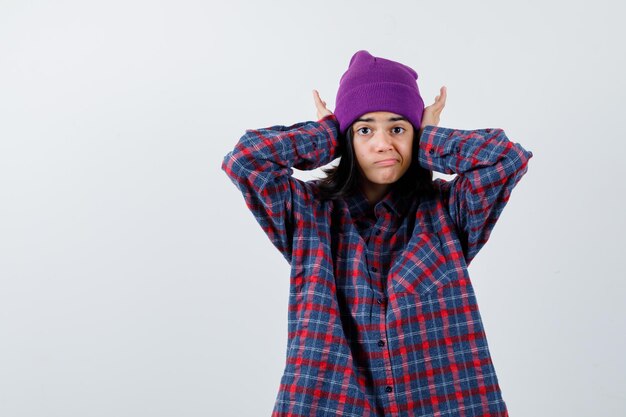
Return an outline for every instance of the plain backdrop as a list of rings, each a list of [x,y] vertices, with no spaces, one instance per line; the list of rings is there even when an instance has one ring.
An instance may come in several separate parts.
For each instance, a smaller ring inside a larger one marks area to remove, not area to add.
[[[289,267],[245,206],[244,199],[219,166],[246,129],[317,119],[311,91],[315,87],[333,110],[338,83],[353,53],[360,49],[413,66],[427,106],[445,84],[449,96],[439,125],[458,129],[501,128],[534,155],[485,246],[469,267],[502,391],[511,416],[626,416],[624,224],[624,106],[625,98],[624,8],[619,1],[314,1],[69,1],[0,1],[0,413],[3,417],[270,416],[286,355]],[[300,179],[320,178],[320,170],[294,173]]]

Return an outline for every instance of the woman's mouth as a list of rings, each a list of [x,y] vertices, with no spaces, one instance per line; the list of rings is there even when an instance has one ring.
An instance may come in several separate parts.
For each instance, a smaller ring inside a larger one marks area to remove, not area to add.
[[[387,159],[375,162],[375,165],[382,166],[388,166],[396,164],[399,161],[395,159],[390,158],[392,159]]]

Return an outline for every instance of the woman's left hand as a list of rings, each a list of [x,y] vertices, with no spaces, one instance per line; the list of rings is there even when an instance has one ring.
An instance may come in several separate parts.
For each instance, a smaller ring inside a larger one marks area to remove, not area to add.
[[[440,95],[436,96],[435,101],[433,104],[425,108],[422,117],[419,133],[420,138],[425,126],[430,125],[437,126],[440,120],[440,115],[445,105],[446,98],[447,94],[447,90],[445,86],[442,86],[440,90]]]
[[[314,89],[313,91],[313,95],[315,104],[317,111],[317,115],[318,121],[322,119],[324,117],[333,114],[330,110],[326,108],[326,102],[321,99],[318,91]]]

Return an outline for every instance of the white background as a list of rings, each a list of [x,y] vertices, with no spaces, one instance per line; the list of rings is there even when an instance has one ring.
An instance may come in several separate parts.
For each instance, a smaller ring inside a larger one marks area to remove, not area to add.
[[[448,87],[448,100],[439,125],[458,129],[503,128],[509,138],[533,152],[528,172],[516,187],[490,238],[470,268],[501,389],[512,416],[614,416],[626,414],[624,271],[624,106],[625,98],[624,10],[619,1],[403,1],[230,2],[226,1],[0,1],[0,413],[3,417],[270,416],[285,361],[289,267],[246,208],[242,196],[219,167],[246,129],[317,119],[310,90],[317,88],[332,110],[340,77],[359,48],[414,67],[426,105],[431,105],[442,84]],[[307,180],[317,171],[295,174]]]

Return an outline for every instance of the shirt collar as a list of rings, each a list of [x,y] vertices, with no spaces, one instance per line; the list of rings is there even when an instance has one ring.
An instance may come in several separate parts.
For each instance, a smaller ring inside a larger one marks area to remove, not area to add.
[[[384,197],[373,207],[371,207],[369,202],[360,187],[356,187],[356,191],[350,195],[345,199],[349,207],[352,217],[356,219],[369,214],[370,215],[375,216],[375,210],[380,206],[386,207],[390,212],[396,216],[403,216],[410,203],[411,197],[414,193],[412,192],[406,193],[402,195],[396,182],[393,185]]]

